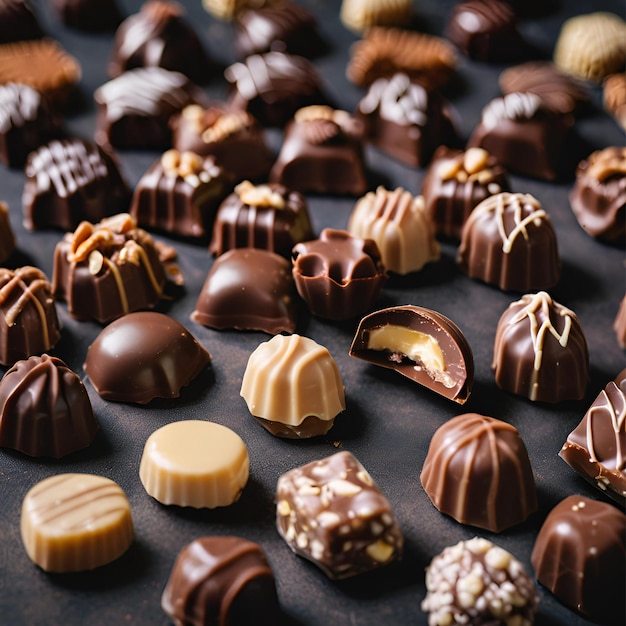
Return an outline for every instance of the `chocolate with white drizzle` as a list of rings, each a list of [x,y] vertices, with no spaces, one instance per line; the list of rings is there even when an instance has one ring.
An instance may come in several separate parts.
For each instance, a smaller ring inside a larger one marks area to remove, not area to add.
[[[519,301],[511,303],[499,320],[496,331],[492,367],[495,371],[495,379],[498,386],[510,392],[524,396],[534,401],[555,403],[570,400],[580,400],[584,395],[588,381],[589,360],[587,343],[580,323],[574,312],[553,300],[547,292],[541,292],[524,295]]]

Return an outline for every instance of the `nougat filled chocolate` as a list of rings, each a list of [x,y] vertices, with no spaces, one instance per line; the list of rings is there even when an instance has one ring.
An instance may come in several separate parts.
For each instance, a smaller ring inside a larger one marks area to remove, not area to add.
[[[445,397],[461,404],[465,403],[471,392],[474,369],[473,355],[470,346],[462,332],[454,322],[440,313],[418,306],[406,305],[384,309],[365,316],[359,324],[350,349],[350,355],[377,365],[391,369]]]
[[[292,551],[319,566],[331,579],[342,579],[369,571],[388,564],[401,557],[403,545],[403,536],[389,503],[368,472],[350,452],[344,451],[317,461],[295,468],[280,476],[276,490],[277,529]]]

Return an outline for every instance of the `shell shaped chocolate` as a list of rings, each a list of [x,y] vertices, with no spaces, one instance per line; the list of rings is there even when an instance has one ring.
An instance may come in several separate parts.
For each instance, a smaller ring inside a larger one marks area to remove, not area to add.
[[[420,477],[423,487],[436,508],[461,523],[499,532],[522,522],[537,509],[536,487],[526,448],[516,428],[506,422],[474,413],[458,415],[439,427],[433,435]]]
[[[556,236],[548,215],[535,198],[529,194],[503,192],[485,199],[471,212],[464,225],[461,234],[461,241],[458,251],[458,261],[461,268],[468,276],[496,286],[503,290],[524,292],[551,288],[559,281],[561,267]]]
[[[98,426],[89,397],[81,380],[61,359],[45,354],[18,361],[0,380],[0,446],[18,450],[30,456],[60,458],[90,445],[94,439]]]
[[[495,371],[495,379],[498,386],[510,392],[524,396],[533,401],[556,403],[569,400],[580,400],[584,395],[588,381],[589,356],[586,339],[580,323],[574,312],[553,300],[546,292],[524,295],[520,300],[510,304],[499,320],[496,331],[492,367]]]

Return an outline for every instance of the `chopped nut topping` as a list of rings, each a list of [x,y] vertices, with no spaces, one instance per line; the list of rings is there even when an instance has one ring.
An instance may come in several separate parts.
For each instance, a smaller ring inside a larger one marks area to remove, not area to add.
[[[615,175],[626,176],[626,147],[621,148],[609,148],[592,154],[588,160],[589,164],[589,168],[588,172],[591,177],[595,178],[601,182]]]
[[[366,553],[373,559],[378,562],[383,563],[388,561],[393,556],[394,552],[394,547],[382,541],[378,541],[366,547]]]
[[[89,255],[88,259],[88,267],[89,273],[93,275],[97,275],[100,271],[104,263],[104,257],[100,251],[96,250],[92,250]]]
[[[438,173],[443,182],[454,179],[461,183],[465,183],[469,180],[476,180],[482,184],[487,184],[494,179],[494,172],[488,167],[489,153],[485,150],[481,148],[470,148],[464,153],[460,154],[453,158],[444,160],[438,167]]]
[[[351,482],[344,480],[339,479],[330,481],[327,486],[333,493],[339,496],[353,496],[357,494],[362,491],[361,487]]]
[[[281,194],[275,191],[268,185],[260,185],[256,186],[246,180],[235,187],[235,192],[244,203],[251,206],[281,209],[285,209],[285,201]]]
[[[465,152],[463,160],[463,165],[467,173],[471,175],[479,172],[486,167],[489,155],[486,150],[482,149],[483,148],[472,147]]]
[[[217,120],[202,133],[202,138],[205,143],[213,143],[223,140],[229,136],[238,132],[250,125],[251,121],[250,115],[244,111],[238,111],[219,116]]]
[[[498,547],[494,546],[485,554],[485,561],[488,566],[497,569],[506,569],[509,564],[510,560],[510,554],[504,550]]]
[[[291,508],[288,501],[286,500],[282,500],[278,503],[277,508],[278,514],[282,516],[287,516],[291,513]]]
[[[179,176],[183,178],[196,175],[202,171],[203,167],[203,159],[198,155],[190,151],[186,151],[181,153],[178,150],[172,149],[164,153],[161,158],[161,164],[165,173],[170,175]]]

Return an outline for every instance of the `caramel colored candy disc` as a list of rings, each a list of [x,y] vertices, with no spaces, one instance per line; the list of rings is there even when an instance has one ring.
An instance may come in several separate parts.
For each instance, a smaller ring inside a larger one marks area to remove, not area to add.
[[[64,573],[90,570],[114,561],[128,549],[133,539],[133,526],[129,502],[123,490],[113,481],[104,477],[90,474],[68,473],[49,477],[39,482],[28,491],[23,501],[21,519],[21,533],[24,546],[29,557],[46,572]]]
[[[140,478],[148,494],[163,504],[185,506],[197,508],[211,508],[230,505],[238,499],[247,482],[249,474],[249,456],[244,442],[235,432],[224,426],[212,422],[197,420],[187,420],[167,424],[153,433],[146,442],[140,465]]]

